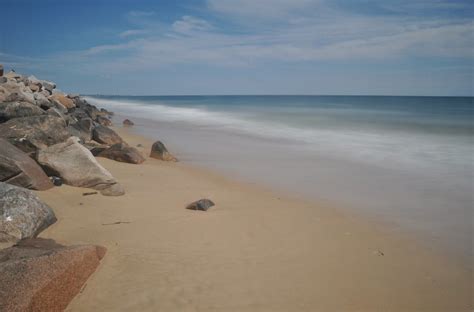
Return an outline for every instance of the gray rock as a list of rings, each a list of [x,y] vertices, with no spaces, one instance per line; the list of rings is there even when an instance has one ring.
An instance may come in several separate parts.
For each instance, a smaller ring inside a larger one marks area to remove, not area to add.
[[[99,143],[110,145],[111,145],[124,142],[123,141],[123,139],[114,131],[113,130],[101,125],[97,125],[93,130],[92,134],[92,138]]]
[[[35,105],[25,102],[4,102],[0,104],[0,123],[7,121],[14,118],[42,115],[46,113],[42,109]]]
[[[7,139],[11,143],[23,151],[31,156],[39,149],[65,141],[70,135],[66,128],[66,122],[61,118],[45,114],[45,115],[26,117],[11,119],[4,123],[0,123],[0,137]]]
[[[51,107],[53,107],[53,105],[44,94],[40,93],[34,93],[34,98],[37,106],[39,106],[45,110]]]
[[[79,292],[91,274],[95,271],[107,250],[103,247],[91,245],[73,246],[66,247],[58,244],[51,240],[37,238],[21,241],[18,245],[0,251],[0,311],[9,311],[13,312],[26,311],[64,311],[70,302]]]
[[[124,143],[118,143],[113,145],[109,148],[102,151],[97,154],[98,157],[103,157],[117,161],[122,162],[135,164],[139,164],[144,163],[145,159],[139,151],[135,147],[131,147]]]
[[[35,193],[29,190],[11,185],[6,183],[0,182],[0,246],[9,245],[23,239],[36,237],[42,231],[57,221],[52,209],[40,200]]]
[[[134,124],[131,120],[127,119],[126,118],[123,122],[123,126],[133,126]]]
[[[88,117],[86,118],[81,119],[75,123],[73,123],[68,126],[68,130],[71,135],[75,136],[80,138],[81,142],[86,142],[91,140],[92,136],[92,129],[94,128],[94,124],[92,120]]]
[[[117,183],[113,176],[105,168],[100,165],[90,151],[85,147],[78,143],[79,139],[74,136],[64,142],[53,145],[38,151],[37,159],[46,171],[62,178],[65,184],[78,187],[91,188],[102,191],[116,185]]]
[[[187,206],[186,205],[186,209],[193,210],[206,211],[211,207],[215,205],[211,200],[207,199],[201,199],[197,201],[192,203]]]
[[[34,160],[17,148],[4,139],[0,138],[0,181],[30,189],[41,190],[45,190],[53,187],[53,186],[48,177],[41,168]]]
[[[101,116],[97,116],[96,121],[98,123],[103,126],[109,127],[107,126],[112,126],[112,124],[111,120],[105,117]]]
[[[7,82],[8,81],[7,77],[1,76],[0,77],[0,84],[3,84]]]
[[[161,141],[156,141],[152,146],[150,156],[152,158],[158,159],[166,161],[177,161],[177,158],[170,154],[167,149]]]
[[[44,90],[46,90],[50,92],[51,92],[56,88],[56,84],[55,83],[43,80],[40,81],[40,82]]]

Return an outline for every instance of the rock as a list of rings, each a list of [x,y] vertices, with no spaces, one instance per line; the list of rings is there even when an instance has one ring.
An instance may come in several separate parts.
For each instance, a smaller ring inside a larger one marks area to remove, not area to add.
[[[32,104],[36,104],[33,94],[29,88],[25,86],[24,82],[18,82],[12,79],[7,81],[7,82],[2,84],[2,89],[0,93],[2,93],[1,98],[6,102],[27,102]]]
[[[43,80],[40,80],[41,86],[42,84],[43,89],[49,91],[51,94],[52,92],[56,87],[56,85],[55,83]]]
[[[207,211],[209,208],[215,205],[211,200],[207,199],[201,199],[197,201],[192,203],[187,206],[186,205],[186,209],[193,210]]]
[[[131,120],[127,119],[126,118],[123,122],[123,125],[126,126],[133,126],[134,124]]]
[[[46,96],[44,94],[40,93],[35,93],[34,96],[35,101],[36,105],[41,107],[42,109],[46,110],[54,106],[52,102],[50,102]]]
[[[71,135],[81,138],[81,142],[86,142],[91,140],[92,136],[92,129],[94,128],[94,124],[92,120],[88,117],[86,118],[80,119],[79,121],[75,123],[68,126],[68,130]]]
[[[101,125],[97,125],[93,130],[92,134],[92,138],[96,141],[103,144],[111,145],[124,142],[123,141],[123,139],[114,131],[113,130]]]
[[[41,115],[39,116],[34,116],[11,119],[4,123],[0,123],[0,137],[7,139],[11,143],[23,151],[31,156],[33,156],[37,149],[46,147],[66,140],[70,135],[66,128],[65,121],[61,118],[49,115]]]
[[[60,177],[52,176],[50,178],[52,183],[56,186],[62,186],[63,182],[63,181]]]
[[[10,245],[22,239],[35,237],[41,232],[52,224],[56,222],[57,220],[52,209],[40,200],[35,193],[29,190],[11,185],[6,183],[0,182],[0,246]]]
[[[5,102],[0,104],[0,123],[7,121],[13,118],[33,116],[42,115],[46,113],[43,110],[35,105],[25,102]]]
[[[0,77],[0,84],[3,84],[7,82],[8,81],[7,77],[1,76]]]
[[[55,93],[49,97],[52,99],[56,100],[68,109],[71,109],[75,107],[74,101],[65,95],[61,93]]]
[[[106,252],[104,247],[91,245],[65,246],[60,245],[52,240],[40,239],[28,239],[13,247],[0,251],[0,311],[64,311],[71,300],[78,294],[88,278],[92,275],[99,265]]]
[[[97,122],[101,125],[104,126],[109,127],[107,126],[112,126],[112,124],[111,120],[105,117],[101,116],[97,116],[96,121]]]
[[[91,140],[91,141],[84,142],[82,145],[86,147],[94,156],[96,156],[103,151],[109,148],[110,146],[102,144],[96,142]]]
[[[58,109],[54,107],[52,107],[48,109],[47,108],[46,113],[53,116],[58,117],[62,119],[67,123],[67,121],[68,117],[62,112]]]
[[[101,194],[105,196],[121,196],[125,194],[125,192],[122,186],[118,183],[115,184],[107,188],[100,190]]]
[[[2,64],[0,64],[0,76],[3,76],[4,72],[4,68]]]
[[[98,157],[103,157],[111,159],[116,161],[135,164],[139,164],[144,163],[145,159],[139,151],[135,147],[131,147],[124,143],[118,143],[113,145],[109,148],[102,151],[97,154]]]
[[[15,79],[20,79],[21,77],[21,75],[20,75],[14,71],[13,70],[11,71],[6,74],[5,73],[5,77]]]
[[[41,190],[46,190],[52,188],[53,186],[48,177],[37,163],[27,155],[4,139],[0,138],[0,181],[30,189]]]
[[[151,150],[150,157],[166,161],[177,161],[177,158],[170,154],[164,145],[161,141],[156,141],[152,146]]]
[[[74,136],[64,142],[53,145],[38,151],[37,159],[46,171],[62,178],[64,183],[72,186],[90,188],[102,191],[116,185],[117,183],[113,176],[105,168],[100,165],[90,151],[85,147],[78,143],[79,139]]]
[[[32,92],[36,92],[40,91],[40,87],[39,86],[34,84],[32,84],[28,85],[28,86]]]

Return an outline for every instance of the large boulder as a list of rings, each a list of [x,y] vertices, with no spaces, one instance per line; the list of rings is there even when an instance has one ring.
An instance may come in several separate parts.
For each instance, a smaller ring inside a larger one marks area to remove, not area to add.
[[[31,156],[34,156],[35,152],[40,148],[44,148],[66,140],[70,135],[66,128],[66,124],[63,118],[50,115],[41,115],[39,116],[34,116],[11,119],[4,123],[0,124],[0,137],[4,138],[17,147]]]
[[[33,116],[42,115],[46,113],[43,110],[37,106],[26,102],[5,102],[0,104],[0,123],[7,121],[10,119],[15,118]]]
[[[177,158],[170,154],[164,144],[160,141],[156,141],[152,146],[150,156],[152,158],[158,159],[166,161],[177,161]]]
[[[19,101],[27,102],[32,104],[36,104],[33,93],[23,82],[19,82],[11,78],[6,81],[8,82],[2,84],[1,99],[6,102],[21,102]]]
[[[116,132],[111,129],[101,125],[97,125],[93,130],[92,137],[96,142],[104,144],[111,145],[124,142],[123,141],[123,140]]]
[[[52,209],[40,200],[35,193],[29,190],[11,185],[6,183],[0,182],[0,248],[11,245],[22,239],[35,237],[41,232],[52,224],[56,222],[57,220]]]
[[[108,126],[112,126],[112,121],[106,117],[101,116],[97,116],[96,118],[96,122],[103,126],[110,127]]]
[[[87,280],[99,265],[106,252],[104,247],[91,245],[73,246],[68,247],[57,244],[53,240],[39,239],[28,239],[13,247],[0,251],[0,311],[63,311],[69,303],[79,292]]]
[[[124,143],[118,143],[113,145],[109,148],[104,150],[97,154],[97,156],[102,157],[108,158],[116,161],[135,164],[139,164],[144,163],[145,159],[139,151],[135,147],[131,147]]]
[[[68,130],[71,135],[75,136],[80,138],[82,142],[86,142],[91,140],[92,136],[92,130],[94,127],[94,123],[91,118],[87,117],[82,119],[74,123],[70,124],[69,123]]]
[[[7,140],[0,138],[0,181],[19,186],[31,189],[40,190],[44,190],[54,187],[48,177],[37,163],[31,158],[23,152],[8,142]]]
[[[64,183],[72,186],[90,188],[100,190],[105,195],[111,195],[107,189],[113,187],[117,190],[117,183],[113,176],[105,168],[100,165],[90,151],[79,143],[78,137],[72,137],[64,142],[53,145],[38,151],[37,159],[46,171],[53,175],[57,175],[63,179]],[[122,192],[114,192],[113,196],[124,195],[123,189]]]
[[[68,109],[74,108],[75,106],[74,101],[62,93],[55,93],[50,96],[50,99],[52,99],[56,100]]]

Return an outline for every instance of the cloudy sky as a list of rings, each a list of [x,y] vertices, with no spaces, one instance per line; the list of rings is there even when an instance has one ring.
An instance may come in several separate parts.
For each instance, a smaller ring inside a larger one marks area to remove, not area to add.
[[[17,71],[56,81],[61,89],[89,94],[133,94],[152,95],[185,94],[376,94],[399,95],[472,95],[474,70],[474,1],[470,0],[188,0],[184,1],[164,0],[114,0],[41,0],[0,0],[3,25],[0,30],[0,63]]]

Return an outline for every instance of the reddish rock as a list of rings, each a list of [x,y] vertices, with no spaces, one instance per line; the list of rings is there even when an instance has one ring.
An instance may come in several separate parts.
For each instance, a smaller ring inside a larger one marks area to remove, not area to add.
[[[26,154],[8,142],[7,140],[0,138],[0,181],[2,181],[14,185],[36,190],[46,190],[52,188],[53,186],[48,177],[39,165],[31,158]]]
[[[53,240],[39,239],[29,239],[21,242],[17,245],[0,251],[0,311],[63,311],[72,299],[77,295],[88,278],[97,268],[106,251],[104,247],[89,245],[68,247],[57,244]]]
[[[65,95],[61,93],[54,93],[54,94],[50,96],[50,98],[56,100],[68,109],[70,109],[76,107],[76,106],[73,100],[69,98]]]
[[[131,120],[127,119],[126,118],[123,122],[123,125],[126,126],[133,126],[134,124]]]
[[[122,162],[135,164],[139,164],[144,163],[145,159],[139,151],[135,147],[131,147],[124,143],[113,144],[110,148],[104,150],[97,154],[98,157],[103,157]]]

